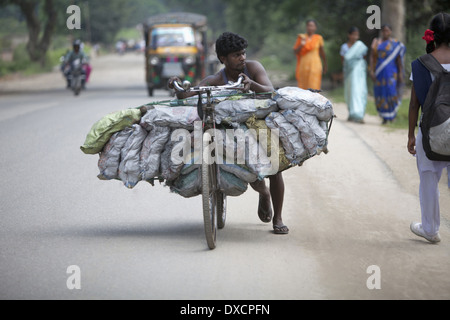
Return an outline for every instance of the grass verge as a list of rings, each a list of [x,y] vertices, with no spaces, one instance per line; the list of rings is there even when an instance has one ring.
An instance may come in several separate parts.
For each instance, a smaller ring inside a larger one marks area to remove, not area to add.
[[[404,96],[395,121],[386,125],[387,128],[398,129],[408,129],[409,122],[408,121],[408,115],[409,109],[410,99],[406,94]],[[335,102],[338,103],[345,103],[344,88],[342,86],[331,90],[327,91],[327,96]],[[369,94],[368,101],[366,110],[366,114],[374,116],[378,116],[378,113],[376,109],[375,100],[373,96]],[[405,88],[405,94],[409,92],[409,88]]]

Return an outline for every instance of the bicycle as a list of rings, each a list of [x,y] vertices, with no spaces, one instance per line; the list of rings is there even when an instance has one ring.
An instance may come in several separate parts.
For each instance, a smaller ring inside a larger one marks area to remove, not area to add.
[[[202,204],[205,234],[208,246],[212,250],[216,248],[217,229],[224,229],[226,220],[226,195],[221,192],[218,185],[218,172],[219,168],[215,162],[210,163],[211,154],[208,154],[208,146],[212,143],[218,143],[214,140],[215,134],[211,135],[210,129],[216,130],[215,113],[215,106],[212,100],[212,94],[214,91],[235,90],[243,90],[242,83],[244,79],[241,75],[237,82],[221,86],[200,86],[191,88],[191,84],[186,80],[181,84],[174,80],[174,88],[176,92],[192,93],[194,92],[199,95],[199,102],[197,108],[200,119],[202,119],[202,162],[201,167],[202,189]],[[202,103],[204,94],[206,94],[206,106]],[[217,150],[217,146],[214,150]]]

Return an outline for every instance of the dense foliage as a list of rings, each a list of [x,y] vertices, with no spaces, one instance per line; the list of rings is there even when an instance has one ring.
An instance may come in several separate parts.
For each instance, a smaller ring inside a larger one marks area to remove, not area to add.
[[[346,32],[352,25],[361,29],[361,38],[368,46],[377,34],[377,30],[367,30],[366,23],[369,16],[366,11],[368,6],[373,5],[382,6],[383,0],[333,0],[311,1],[280,0],[276,1],[260,0],[192,0],[188,1],[184,0],[82,0],[62,1],[40,0],[1,0],[0,7],[0,37],[16,32],[30,33],[24,28],[26,15],[23,8],[32,8],[32,13],[38,22],[39,30],[33,34],[42,37],[49,21],[54,21],[56,26],[53,30],[54,35],[71,35],[93,43],[111,44],[119,31],[125,28],[134,28],[152,15],[165,12],[186,11],[204,14],[209,18],[209,36],[211,41],[224,31],[234,31],[246,37],[250,42],[249,54],[257,54],[260,59],[270,57],[278,66],[294,64],[294,58],[291,50],[297,34],[305,31],[305,21],[310,18],[317,20],[319,27],[318,31],[326,40],[326,48],[330,61],[330,73],[341,68],[338,54],[340,45],[346,40]],[[442,11],[450,11],[450,4],[448,0],[410,0],[404,1],[406,8],[405,26],[406,32],[406,42],[410,54],[414,56],[423,52],[422,34],[433,14]],[[66,9],[69,4],[77,4],[82,10],[82,30],[68,30],[66,26],[67,13]],[[50,2],[56,13],[56,20],[47,14]],[[22,22],[22,29],[17,25],[17,21]],[[14,30],[7,30],[10,26]],[[0,52],[2,47],[0,41]]]

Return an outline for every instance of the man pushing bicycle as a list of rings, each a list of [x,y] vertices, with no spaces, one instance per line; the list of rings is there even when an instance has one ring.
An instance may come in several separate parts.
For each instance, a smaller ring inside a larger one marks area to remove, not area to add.
[[[245,92],[252,91],[256,93],[274,92],[273,86],[267,75],[266,71],[262,64],[257,61],[246,60],[246,50],[248,43],[246,39],[234,33],[225,32],[216,40],[216,51],[218,59],[225,67],[220,71],[214,75],[208,76],[200,82],[199,86],[220,86],[228,84],[230,82],[236,82],[241,75],[244,78],[243,83]],[[288,234],[289,230],[287,226],[283,224],[282,217],[282,210],[284,198],[284,184],[282,173],[280,172],[269,177],[270,184],[268,188],[264,180],[258,180],[251,184],[252,188],[259,193],[258,217],[265,223],[273,222],[273,229],[275,234]],[[183,99],[196,94],[192,93],[177,92],[177,98]],[[178,78],[174,77],[169,80],[168,86],[173,90],[175,81],[180,82]]]

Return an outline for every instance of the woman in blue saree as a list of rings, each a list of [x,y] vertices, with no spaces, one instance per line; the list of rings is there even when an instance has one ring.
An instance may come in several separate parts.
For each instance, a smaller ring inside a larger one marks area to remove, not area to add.
[[[348,120],[354,122],[363,123],[365,113],[367,104],[367,96],[368,92],[367,87],[367,64],[365,58],[369,49],[367,47],[363,42],[359,41],[359,29],[353,26],[348,33],[348,42],[342,45],[340,53],[343,61],[344,67],[345,99],[347,103],[349,112],[349,116]]]
[[[402,94],[401,90],[403,82],[403,60],[406,50],[405,46],[401,42],[391,38],[392,30],[389,25],[384,25],[381,30],[382,38],[373,40],[372,48],[373,52],[371,58],[371,76],[374,81],[374,92],[377,111],[383,120],[383,124],[394,121],[397,115],[402,99]]]

